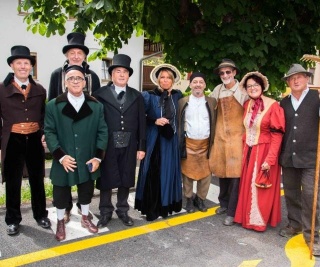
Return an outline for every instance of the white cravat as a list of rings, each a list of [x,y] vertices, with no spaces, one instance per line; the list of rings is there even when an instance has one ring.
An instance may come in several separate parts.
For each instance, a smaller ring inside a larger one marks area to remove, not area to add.
[[[85,98],[83,92],[80,97],[73,96],[69,91],[67,94],[67,97],[72,106],[74,107],[77,112],[79,111],[81,107],[84,102]]]

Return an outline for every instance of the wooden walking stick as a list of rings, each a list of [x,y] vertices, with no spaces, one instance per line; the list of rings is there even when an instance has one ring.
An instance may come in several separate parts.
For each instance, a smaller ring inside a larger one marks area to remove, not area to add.
[[[315,224],[317,207],[318,191],[319,180],[320,152],[320,121],[319,119],[318,134],[318,144],[317,148],[316,165],[314,183],[314,193],[313,204],[312,213],[311,234],[311,238],[309,247],[310,253],[310,259],[312,259],[312,253],[314,244]],[[309,62],[320,62],[320,58],[319,56],[309,55],[303,55],[302,59],[301,60]]]
[[[314,242],[315,226],[315,225],[317,206],[318,200],[317,202],[318,197],[318,193],[319,177],[319,169],[320,163],[319,165],[320,155],[320,122],[319,120],[318,133],[318,144],[317,148],[316,165],[315,171],[314,186],[314,193],[313,202],[312,215],[311,234],[311,238],[309,247],[310,253],[310,259],[312,259],[312,254]]]

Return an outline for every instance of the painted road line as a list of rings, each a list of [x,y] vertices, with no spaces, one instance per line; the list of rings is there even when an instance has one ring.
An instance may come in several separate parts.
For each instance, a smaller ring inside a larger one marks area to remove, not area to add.
[[[75,239],[81,238],[94,235],[94,234],[90,233],[87,229],[82,227],[81,224],[81,216],[78,212],[78,208],[75,203],[73,203],[73,207],[71,211],[70,222],[65,225],[66,227],[66,238],[63,242],[69,241]],[[47,208],[48,212],[48,218],[50,219],[51,223],[51,228],[54,234],[56,233],[57,219],[56,210],[55,206],[51,208]],[[91,212],[93,216],[93,221],[92,219],[93,224],[97,225],[98,219],[95,215]],[[102,233],[110,231],[109,230],[106,226],[105,228],[99,229],[99,233]]]
[[[95,237],[89,238],[79,241],[46,249],[18,256],[2,260],[0,260],[0,266],[5,267],[20,266],[61,256],[72,253],[77,252],[99,246],[118,241],[123,240],[142,235],[176,226],[215,215],[215,212],[218,207],[211,208],[206,212],[196,212],[191,214],[187,214],[183,215],[138,227],[135,227],[130,229]]]
[[[302,234],[299,234],[289,239],[285,247],[285,251],[287,256],[291,263],[291,267],[311,267],[315,266],[315,258],[310,259],[310,251],[304,239]]]

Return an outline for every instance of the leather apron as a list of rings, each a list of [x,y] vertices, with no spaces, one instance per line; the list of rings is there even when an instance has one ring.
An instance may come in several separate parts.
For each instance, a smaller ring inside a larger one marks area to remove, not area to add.
[[[215,136],[213,147],[210,154],[209,161],[210,171],[216,176],[220,178],[239,178],[241,173],[241,166],[243,146],[242,136],[244,132],[243,119],[244,108],[236,99],[233,95],[218,99],[218,107]]]
[[[181,160],[181,165],[182,173],[189,178],[195,180],[199,180],[208,177],[211,173],[209,166],[209,162],[207,157],[208,145],[209,141],[208,138],[203,140],[199,140],[191,139],[186,137],[186,144],[187,158]]]

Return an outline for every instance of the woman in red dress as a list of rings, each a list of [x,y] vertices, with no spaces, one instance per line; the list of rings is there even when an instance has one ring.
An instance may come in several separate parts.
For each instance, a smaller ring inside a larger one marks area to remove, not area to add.
[[[265,231],[268,224],[275,227],[281,220],[280,181],[280,166],[278,163],[278,158],[282,139],[285,128],[285,119],[283,110],[276,101],[263,95],[263,91],[267,91],[269,86],[267,77],[258,72],[250,72],[244,76],[240,84],[247,92],[250,98],[244,105],[244,114],[243,118],[245,129],[246,130],[243,138],[244,144],[242,163],[242,172],[240,180],[239,198],[234,221],[241,224],[244,228],[251,229],[258,231]]]

